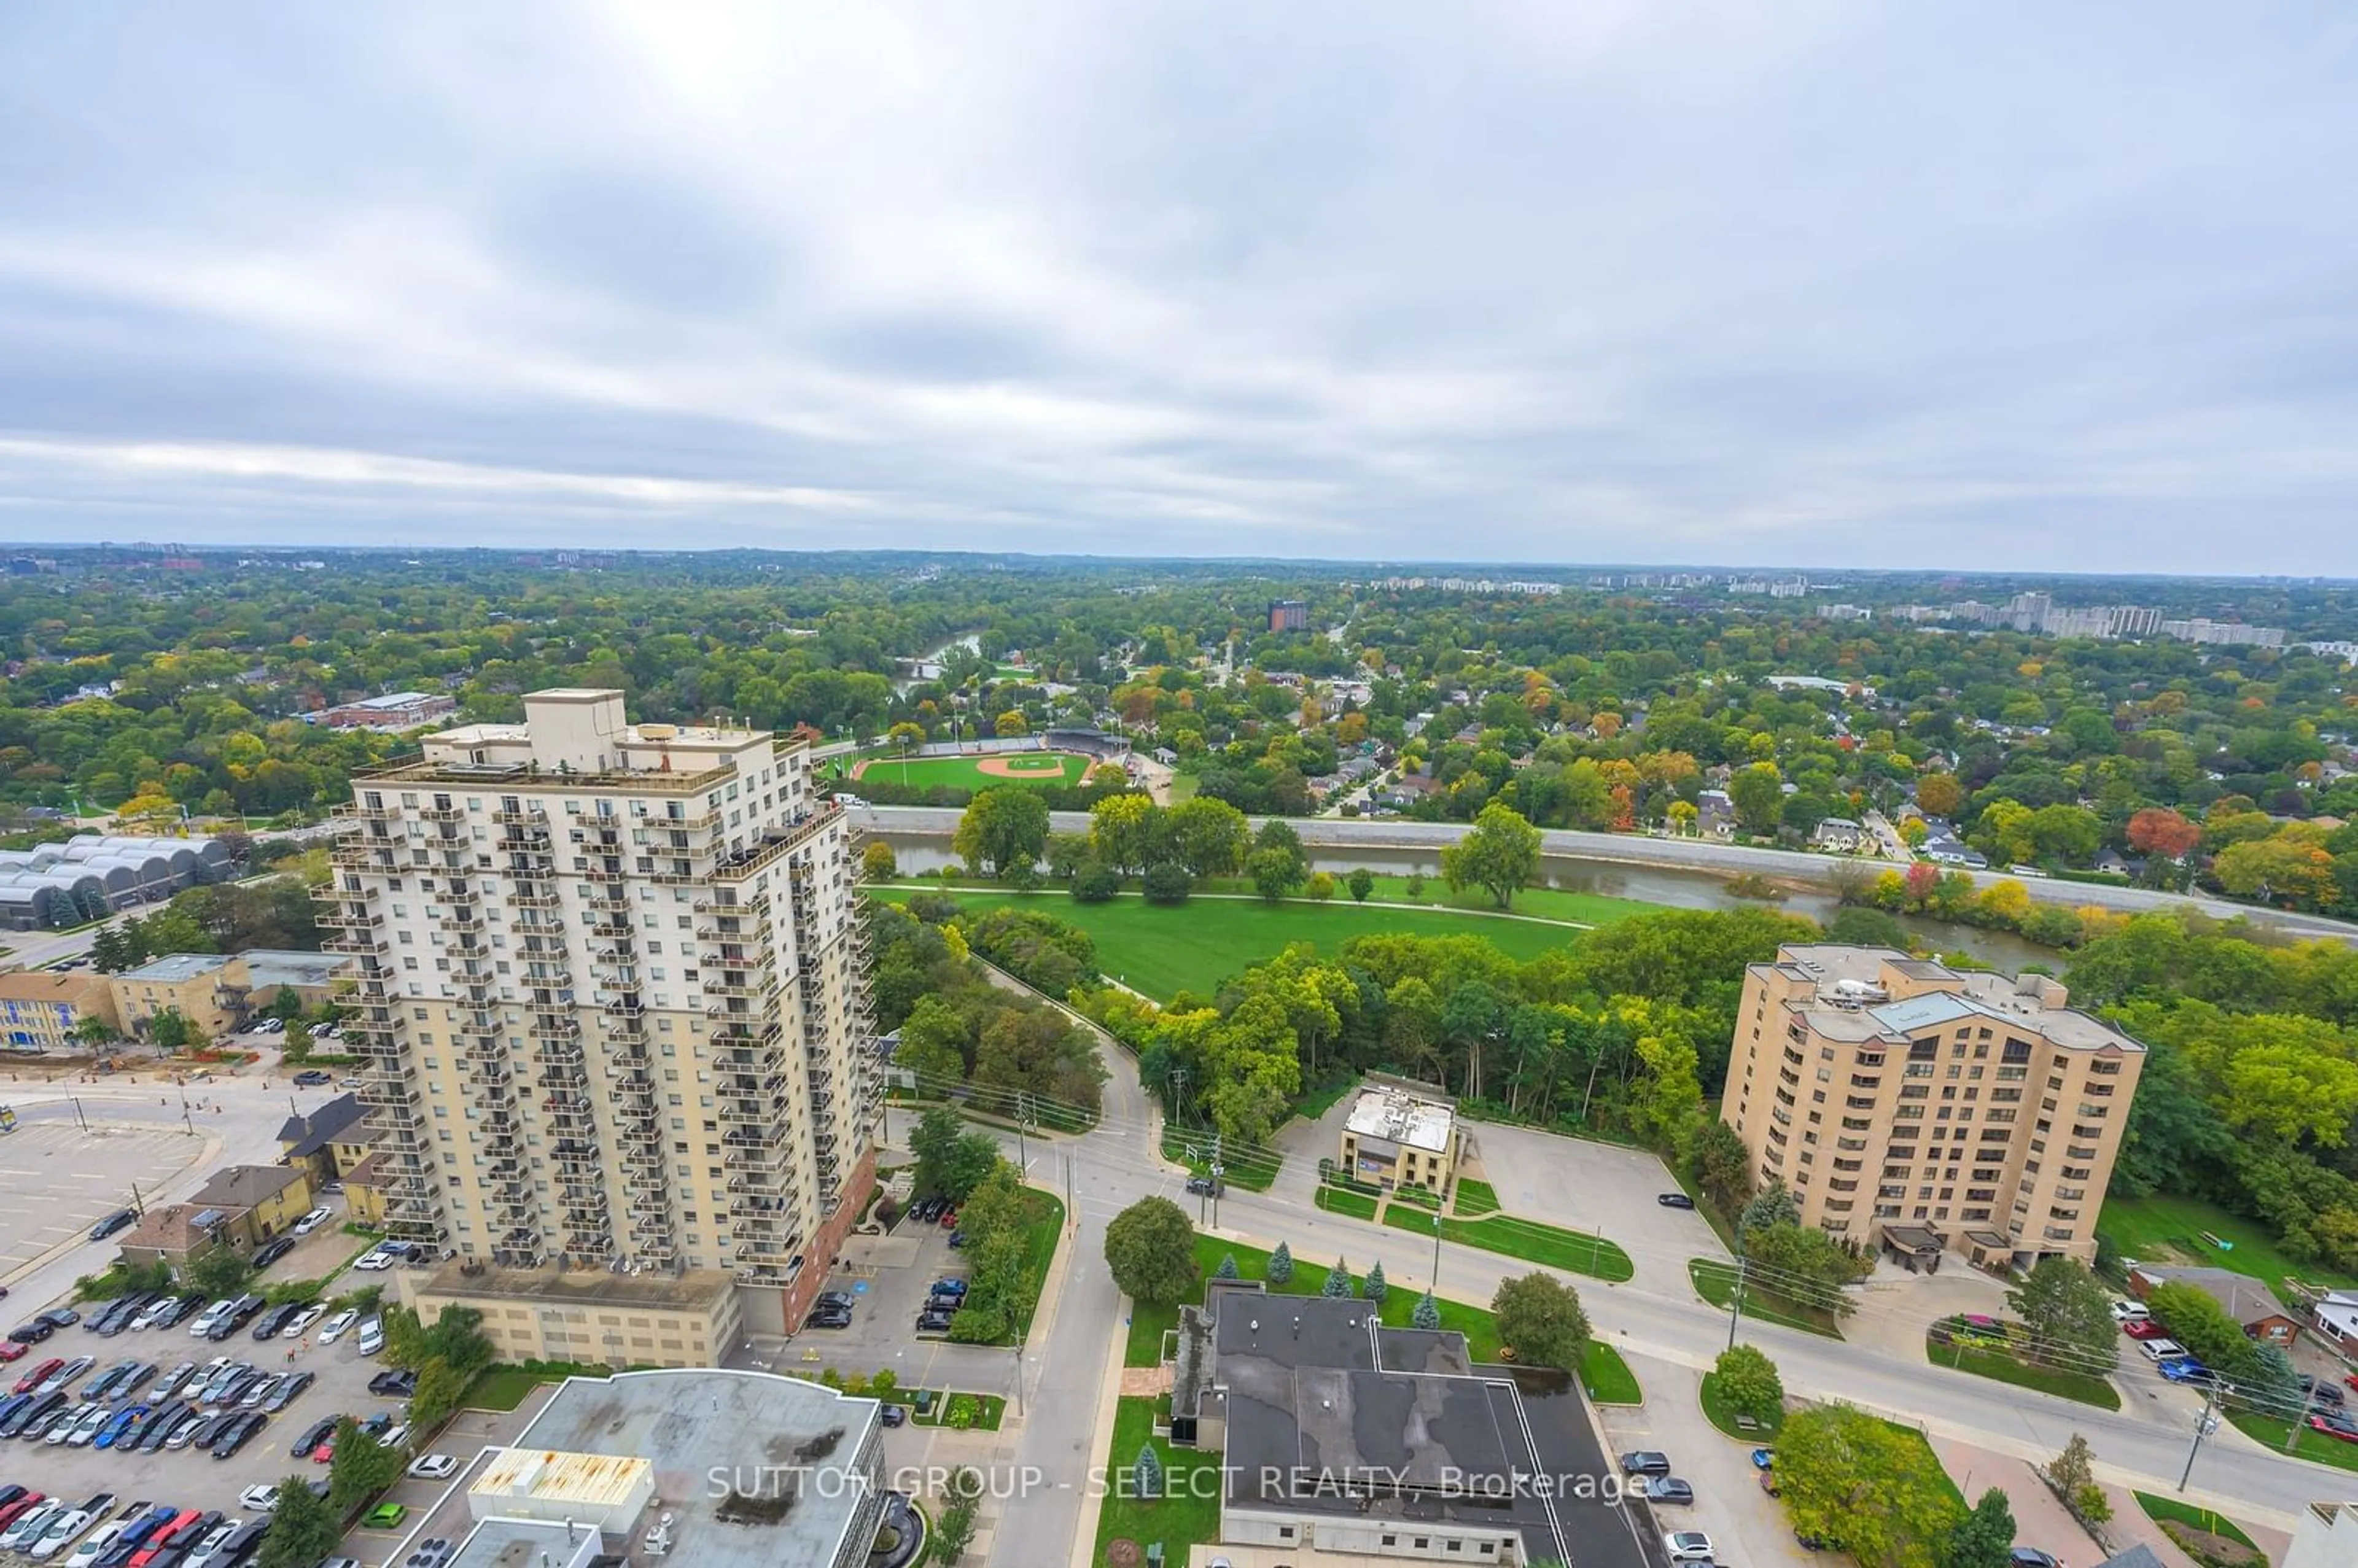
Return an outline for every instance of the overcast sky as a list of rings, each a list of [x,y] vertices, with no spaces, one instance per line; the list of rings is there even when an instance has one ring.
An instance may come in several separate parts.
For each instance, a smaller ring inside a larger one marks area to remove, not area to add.
[[[2358,6],[2314,5],[1619,3],[940,5],[30,4],[0,7],[0,534],[23,539],[967,547],[1114,554],[2358,573]]]

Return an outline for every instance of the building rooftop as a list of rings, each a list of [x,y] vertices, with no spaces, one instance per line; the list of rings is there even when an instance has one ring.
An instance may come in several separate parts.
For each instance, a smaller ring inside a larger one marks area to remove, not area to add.
[[[715,1270],[690,1270],[675,1276],[662,1273],[620,1274],[601,1270],[508,1269],[482,1266],[469,1273],[464,1263],[455,1260],[442,1264],[418,1288],[427,1293],[505,1297],[553,1305],[635,1305],[670,1309],[709,1309],[734,1288],[729,1273]]]
[[[293,1114],[283,1122],[277,1137],[287,1159],[305,1158],[333,1142],[343,1141],[342,1133],[366,1123],[369,1109],[359,1101],[356,1094],[348,1092],[323,1104],[308,1116]]]
[[[229,956],[214,954],[176,954],[161,957],[116,977],[120,980],[161,983],[178,983],[222,969],[232,961]]]
[[[1447,1151],[1455,1112],[1446,1105],[1416,1098],[1398,1088],[1371,1087],[1361,1090],[1346,1123],[1348,1130],[1358,1136],[1379,1138],[1436,1153]]]
[[[1231,1506],[1517,1530],[1531,1561],[1567,1560],[1559,1514],[1519,1477],[1592,1472],[1603,1462],[1590,1435],[1585,1454],[1534,1447],[1537,1433],[1554,1438],[1559,1422],[1539,1418],[1538,1404],[1579,1396],[1561,1373],[1510,1374],[1500,1368],[1472,1371],[1461,1335],[1378,1329],[1376,1310],[1362,1301],[1268,1296],[1240,1292],[1220,1294],[1211,1334],[1217,1354],[1212,1377],[1225,1417],[1226,1503]],[[1538,1379],[1530,1391],[1530,1409],[1516,1378]],[[1396,1367],[1388,1357],[1396,1349],[1406,1359]]]
[[[570,1563],[591,1527],[495,1517],[484,1520],[467,1534],[459,1552],[450,1561],[447,1568],[541,1568],[541,1563],[560,1564]],[[601,1546],[616,1545],[601,1538]]]
[[[85,1007],[107,995],[107,978],[92,973],[21,970],[0,973],[0,1001],[29,1002]]]
[[[613,1455],[653,1465],[655,1495],[672,1519],[667,1557],[699,1568],[832,1568],[870,1494],[861,1461],[880,1426],[878,1401],[848,1397],[817,1383],[761,1372],[691,1368],[624,1373],[607,1379],[569,1379],[518,1437],[516,1450],[568,1455]],[[730,1508],[738,1493],[756,1490],[785,1499],[785,1507]],[[712,1485],[714,1476],[730,1478],[728,1490]]]
[[[2068,992],[2060,981],[2032,972],[2015,979],[1995,972],[1961,970],[1891,949],[1822,944],[1794,944],[1780,948],[1775,967],[1814,989],[1814,1002],[1804,1009],[1815,1032],[1833,1041],[1903,1043],[1910,1033],[1973,1017],[2034,1030],[2055,1045],[2070,1049],[2144,1052],[2142,1044],[2093,1016],[2066,1006]]]
[[[250,1209],[305,1179],[302,1173],[288,1166],[237,1165],[218,1170],[187,1202],[196,1208]]]
[[[653,1465],[639,1455],[563,1452],[536,1447],[512,1447],[492,1455],[469,1487],[478,1511],[488,1517],[500,1512],[502,1503],[527,1498],[536,1502],[574,1505],[587,1511],[624,1505],[637,1489],[651,1486]]]
[[[2156,1283],[2177,1283],[2193,1286],[2212,1298],[2240,1325],[2270,1316],[2291,1316],[2290,1313],[2265,1283],[2250,1276],[2222,1268],[2201,1266],[2137,1265],[2135,1271]]]
[[[342,956],[314,951],[258,948],[244,951],[237,956],[246,966],[249,984],[255,989],[276,986],[302,989],[326,989],[347,961]]]

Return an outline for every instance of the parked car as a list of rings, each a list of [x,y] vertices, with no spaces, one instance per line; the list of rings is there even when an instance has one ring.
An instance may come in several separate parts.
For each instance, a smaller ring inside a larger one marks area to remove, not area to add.
[[[929,1312],[920,1314],[915,1322],[915,1332],[922,1334],[946,1334],[950,1328],[953,1321],[952,1314]]]
[[[257,1411],[241,1413],[234,1417],[226,1428],[217,1435],[211,1453],[216,1460],[226,1460],[232,1457],[264,1428],[267,1418]]]
[[[2314,1404],[2328,1404],[2338,1407],[2344,1403],[2344,1395],[2342,1388],[2334,1383],[2304,1373],[2298,1379],[2305,1400]]]
[[[2165,1337],[2165,1331],[2158,1322],[2148,1317],[2127,1319],[2122,1325],[2123,1332],[2135,1340],[2147,1341]]]
[[[332,1212],[329,1207],[321,1206],[312,1209],[296,1222],[292,1232],[297,1236],[308,1236],[332,1218]]]
[[[454,1474],[460,1465],[458,1460],[452,1455],[430,1453],[419,1456],[411,1462],[406,1472],[411,1477],[424,1479],[440,1479]]]
[[[1662,1206],[1678,1209],[1692,1210],[1696,1206],[1693,1199],[1682,1192],[1661,1193],[1658,1197],[1658,1204]]]
[[[283,1378],[258,1408],[267,1413],[275,1414],[282,1411],[316,1380],[316,1375],[308,1371],[298,1371]]]
[[[968,1283],[964,1278],[952,1276],[937,1280],[929,1286],[929,1293],[939,1295],[955,1295],[962,1298],[968,1292]]]
[[[299,1087],[324,1087],[333,1082],[333,1075],[322,1069],[307,1069],[295,1075],[294,1082]]]
[[[1644,1476],[1668,1476],[1671,1472],[1671,1465],[1667,1454],[1659,1451],[1633,1451],[1620,1454],[1620,1468],[1625,1475]]]
[[[2110,1309],[2112,1316],[2116,1323],[2125,1325],[2149,1316],[2148,1310],[2143,1303],[2125,1298],[2116,1298],[2111,1303]]]
[[[367,1386],[370,1392],[382,1397],[406,1398],[414,1391],[416,1381],[416,1374],[414,1370],[395,1368],[373,1376]]]
[[[855,1297],[849,1292],[836,1291],[823,1292],[816,1298],[814,1305],[849,1310],[855,1305]]]
[[[888,1403],[882,1407],[881,1418],[883,1425],[890,1427],[898,1427],[905,1423],[907,1417],[906,1408],[898,1404]]]
[[[319,1445],[332,1438],[337,1428],[338,1418],[330,1417],[319,1421],[304,1432],[289,1448],[289,1458],[299,1459],[312,1456]]]
[[[2015,1568],[2066,1568],[2060,1560],[2039,1549],[2024,1546],[2017,1546],[2012,1549],[2011,1559]]]
[[[252,1259],[252,1266],[257,1271],[266,1269],[293,1250],[297,1243],[297,1238],[290,1234],[274,1238],[256,1250]]]
[[[848,1327],[851,1321],[851,1314],[846,1310],[821,1308],[814,1310],[804,1321],[804,1329],[839,1329]]]
[[[36,1318],[11,1329],[7,1338],[19,1344],[29,1346],[43,1343],[56,1333],[55,1325]]]
[[[336,1313],[321,1325],[318,1337],[321,1345],[332,1345],[358,1322],[360,1314],[356,1309],[346,1308]]]
[[[2178,1383],[2206,1384],[2212,1380],[2213,1375],[2206,1366],[2190,1356],[2182,1356],[2161,1363],[2158,1368],[2160,1374],[2168,1380]]]
[[[289,1339],[300,1338],[322,1317],[326,1310],[323,1305],[313,1304],[299,1311],[279,1330],[279,1337]]]
[[[136,1223],[138,1216],[135,1209],[124,1208],[111,1213],[94,1225],[90,1233],[90,1238],[94,1241],[106,1239]]]
[[[246,1487],[239,1496],[240,1505],[252,1511],[265,1513],[275,1511],[279,1498],[279,1489],[276,1485],[259,1484]]]
[[[357,1345],[360,1354],[364,1357],[373,1357],[384,1348],[384,1336],[382,1319],[373,1316],[362,1323],[358,1331]]]
[[[1674,1531],[1663,1536],[1665,1549],[1672,1563],[1710,1562],[1714,1559],[1714,1544],[1708,1535],[1699,1531]]]
[[[2187,1356],[2187,1351],[2183,1346],[2169,1338],[2151,1338],[2141,1341],[2139,1348],[2147,1359],[2158,1364]]]
[[[397,1502],[384,1502],[370,1509],[362,1520],[362,1528],[373,1530],[390,1530],[398,1527],[406,1518],[408,1510],[405,1505]]]
[[[1695,1500],[1692,1485],[1683,1479],[1671,1476],[1654,1476],[1647,1478],[1642,1488],[1643,1497],[1651,1504],[1691,1505]]]

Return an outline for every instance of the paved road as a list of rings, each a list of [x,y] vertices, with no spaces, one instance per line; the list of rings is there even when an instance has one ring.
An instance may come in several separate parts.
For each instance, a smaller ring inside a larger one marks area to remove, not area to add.
[[[1159,1160],[1148,1107],[1127,1057],[1109,1051],[1105,1120],[1094,1133],[1055,1145],[1073,1159],[1078,1227],[1051,1328],[1029,1359],[1028,1413],[1018,1459],[1050,1477],[1047,1488],[1010,1501],[990,1561],[1013,1566],[1067,1561],[1079,1517],[1078,1487],[1106,1439],[1096,1428],[1097,1395],[1109,1359],[1122,1353],[1119,1299],[1099,1263],[1105,1221],[1139,1196],[1174,1191],[1182,1173]],[[1840,1398],[1988,1451],[2044,1461],[2078,1432],[2090,1438],[2104,1477],[2165,1492],[2175,1487],[2191,1433],[2191,1416],[2162,1384],[2132,1383],[2125,1410],[2115,1413],[1996,1384],[1866,1344],[1832,1341],[1747,1320],[1740,1333],[1777,1359],[1789,1390],[1804,1397]],[[1511,1258],[1451,1243],[1441,1247],[1437,1281],[1430,1245],[1400,1231],[1311,1208],[1282,1181],[1266,1195],[1233,1189],[1219,1204],[1219,1232],[1259,1248],[1285,1240],[1306,1267],[1383,1259],[1396,1291],[1434,1285],[1445,1298],[1487,1303],[1500,1281],[1531,1267]],[[1604,1228],[1631,1253],[1637,1277],[1622,1284],[1576,1281],[1597,1330],[1630,1354],[1694,1370],[1706,1369],[1727,1341],[1728,1319],[1694,1295],[1684,1263],[1703,1248],[1694,1234],[1646,1215],[1606,1216]],[[2266,1522],[2288,1522],[2311,1498],[2340,1494],[2347,1476],[2269,1452],[2224,1427],[2196,1461],[2190,1494]],[[1563,1140],[1557,1194],[1667,1187],[1668,1177],[1620,1169],[1641,1155]],[[1597,1217],[1546,1210],[1565,1221]]]
[[[1552,858],[1723,875],[1747,871],[1829,885],[1834,868],[1846,864],[1883,870],[1886,862],[1692,839],[1551,829],[1542,834],[1542,854]],[[2139,888],[2031,877],[2021,879],[2033,899],[2073,907],[2091,905],[2128,913],[2186,907],[2223,919],[2244,916],[2295,935],[2358,942],[2358,925],[2315,916],[2259,909],[2207,897]],[[1341,852],[1360,849],[1437,851],[1468,831],[1465,824],[1307,817],[1289,820],[1307,848]],[[900,837],[949,839],[961,813],[954,808],[869,806],[853,814],[862,829]],[[1083,813],[1055,813],[1050,825],[1057,831],[1085,831],[1090,819]]]

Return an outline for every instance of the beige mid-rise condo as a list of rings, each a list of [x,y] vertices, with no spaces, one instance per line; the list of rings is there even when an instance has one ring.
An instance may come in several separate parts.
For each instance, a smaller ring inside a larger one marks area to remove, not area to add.
[[[738,1287],[748,1328],[773,1333],[798,1321],[871,1189],[881,1081],[867,992],[865,935],[856,905],[854,834],[838,807],[814,796],[806,748],[762,730],[628,723],[619,690],[556,688],[527,696],[525,723],[471,725],[425,737],[423,755],[357,777],[323,917],[351,964],[390,1230],[442,1249],[450,1270],[515,1296],[534,1271],[595,1269],[635,1276],[725,1273]]]
[[[1917,1265],[1957,1250],[1977,1264],[2025,1267],[2050,1255],[2093,1260],[2097,1217],[2126,1125],[2146,1048],[2110,1024],[2069,1007],[2066,989],[2051,977],[1963,971],[1890,949],[1795,944],[1747,969],[1721,1111],[1749,1149],[1759,1182],[1784,1181],[1798,1200],[1803,1222]]]

